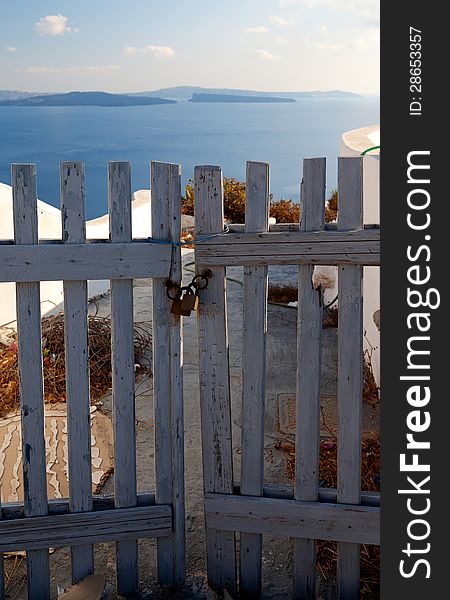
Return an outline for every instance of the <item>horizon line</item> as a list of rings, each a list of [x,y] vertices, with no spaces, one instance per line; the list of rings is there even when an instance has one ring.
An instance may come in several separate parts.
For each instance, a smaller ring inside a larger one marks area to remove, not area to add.
[[[45,94],[61,94],[75,92],[102,92],[114,94],[138,94],[147,92],[152,93],[162,90],[181,88],[199,88],[207,90],[216,89],[244,91],[264,93],[274,93],[295,94],[320,92],[318,93],[340,92],[349,93],[364,96],[380,96],[380,90],[371,92],[357,92],[352,90],[335,88],[323,89],[286,90],[277,90],[257,89],[238,87],[220,87],[214,86],[208,87],[199,85],[183,84],[178,84],[152,89],[148,89],[129,91],[110,91],[103,89],[74,89],[63,91],[42,91],[36,92],[29,89],[7,88],[0,88],[0,92],[11,92]]]

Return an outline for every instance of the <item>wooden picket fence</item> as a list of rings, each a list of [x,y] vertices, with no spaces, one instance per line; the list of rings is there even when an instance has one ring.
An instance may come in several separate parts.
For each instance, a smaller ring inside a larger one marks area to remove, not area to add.
[[[0,506],[0,599],[5,597],[2,552],[25,550],[27,558],[28,598],[50,598],[49,547],[71,546],[72,578],[75,583],[94,571],[94,543],[116,541],[118,593],[127,595],[138,590],[138,538],[157,538],[157,565],[159,581],[165,584],[183,584],[185,567],[182,363],[180,319],[170,313],[170,303],[165,294],[165,282],[168,277],[181,282],[181,251],[176,245],[132,240],[131,217],[131,167],[127,162],[110,162],[108,171],[110,240],[86,243],[84,170],[83,163],[61,163],[61,195],[62,239],[38,243],[36,175],[35,165],[12,165],[14,240],[0,242],[0,282],[16,282],[18,343],[23,458],[24,502]],[[114,449],[114,497],[93,497],[92,492],[87,313],[87,280],[111,279],[112,375]],[[48,501],[45,447],[40,296],[39,281],[64,280],[64,296],[69,500]],[[153,302],[155,453],[156,490],[137,495],[136,470],[134,348],[133,335],[133,278],[153,278]],[[181,228],[181,178],[179,165],[151,163],[152,219],[155,240],[179,241]]]
[[[208,576],[213,587],[258,598],[261,592],[262,538],[264,534],[295,538],[293,598],[312,599],[316,594],[316,540],[334,540],[338,542],[338,597],[344,600],[359,599],[360,571],[360,544],[379,544],[379,494],[361,492],[361,470],[363,366],[362,285],[364,265],[379,265],[379,227],[365,228],[363,218],[363,158],[339,158],[338,188],[339,212],[337,228],[327,227],[324,222],[326,161],[322,158],[304,160],[301,194],[301,221],[299,231],[282,230],[269,231],[269,164],[247,162],[245,230],[241,232],[204,238],[222,231],[224,206],[221,169],[217,167],[198,167],[195,171],[195,208],[196,234],[204,239],[196,247],[197,272],[209,267],[213,273],[207,291],[201,292],[198,319],[204,484],[207,539]],[[293,486],[272,486],[264,484],[264,418],[268,265],[299,264],[299,293],[297,339],[297,381],[295,482]],[[323,305],[321,290],[312,287],[313,265],[337,265],[339,278],[338,407],[338,489],[319,488],[321,330]],[[244,265],[243,364],[241,463],[240,486],[236,487],[233,465],[225,284],[226,266]],[[236,532],[240,537],[239,576],[236,571]]]
[[[361,491],[361,433],[363,365],[362,294],[363,266],[379,264],[379,227],[364,227],[362,158],[339,158],[339,221],[337,227],[324,225],[326,159],[304,160],[299,231],[281,227],[269,231],[269,166],[265,163],[248,162],[246,222],[242,231],[224,234],[222,169],[208,166],[195,168],[196,271],[212,270],[208,288],[200,293],[198,316],[204,491],[209,582],[213,587],[256,597],[261,594],[262,535],[287,536],[295,539],[293,598],[315,598],[317,539],[338,541],[338,582],[340,599],[357,599],[359,592],[359,544],[379,544],[379,494]],[[61,163],[62,240],[38,241],[35,166],[14,164],[12,171],[15,240],[0,243],[0,282],[16,282],[24,486],[25,502],[0,506],[0,552],[27,550],[28,598],[50,597],[49,547],[71,546],[73,582],[93,572],[94,543],[116,540],[118,594],[129,595],[139,589],[137,538],[157,537],[157,573],[161,584],[182,584],[185,572],[182,334],[179,317],[170,313],[170,302],[166,295],[166,279],[181,283],[181,253],[179,245],[181,222],[181,183],[180,166],[154,162],[151,166],[153,240],[133,240],[131,230],[131,172],[129,163],[109,163],[109,203],[110,239],[86,243],[84,175],[82,163]],[[298,264],[299,282],[295,485],[289,487],[264,483],[264,417],[268,265]],[[56,501],[47,499],[39,281],[64,280],[64,293],[70,498]],[[87,330],[87,280],[111,279],[111,296],[114,451],[114,497],[93,497],[90,460],[89,389]],[[314,265],[339,266],[338,490],[319,488],[320,402],[320,366],[323,295],[311,285]],[[137,495],[136,478],[133,336],[133,278],[153,278],[153,357],[156,491]],[[241,482],[234,478],[233,465],[225,284],[226,266],[244,266],[244,306]],[[3,566],[0,553],[0,598],[4,597]],[[237,573],[236,533],[240,537],[239,569]]]

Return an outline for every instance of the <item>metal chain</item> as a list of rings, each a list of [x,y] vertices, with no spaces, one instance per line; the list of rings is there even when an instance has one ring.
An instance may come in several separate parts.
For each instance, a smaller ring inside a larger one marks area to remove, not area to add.
[[[181,298],[184,292],[197,295],[199,291],[206,289],[208,286],[209,280],[212,276],[212,271],[208,269],[201,273],[196,273],[189,284],[185,286],[181,286],[178,284],[169,280],[166,283],[166,294],[169,299],[173,301],[178,300]]]

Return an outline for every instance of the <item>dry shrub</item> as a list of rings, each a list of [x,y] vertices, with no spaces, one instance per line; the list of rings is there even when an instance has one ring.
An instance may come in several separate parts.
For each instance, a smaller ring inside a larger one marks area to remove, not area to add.
[[[245,223],[245,216],[246,188],[245,183],[233,178],[229,178],[225,177],[223,181],[224,195],[224,215],[226,220],[232,223]],[[270,216],[276,218],[278,223],[299,223],[300,215],[300,205],[290,200],[283,200],[283,199],[271,203],[270,210]],[[193,183],[190,179],[186,187],[185,195],[182,199],[182,214],[194,215],[195,204],[194,187]]]
[[[194,197],[194,189],[192,180],[190,180],[186,186],[185,191],[185,195],[182,199],[181,208],[182,214],[194,216],[194,208],[195,204]]]
[[[336,221],[338,213],[338,193],[336,189],[332,190],[329,198],[326,204],[325,211],[325,219],[326,223]]]
[[[330,308],[325,308],[323,315],[323,328],[338,328],[338,307]]]
[[[363,394],[364,400],[370,404],[374,408],[379,405],[379,387],[377,386],[373,372],[372,361],[372,356],[373,348],[371,351],[365,350],[364,355],[364,363],[363,367],[364,381]]]
[[[296,286],[288,285],[269,285],[268,294],[268,298],[269,302],[284,304],[288,304],[289,302],[293,302],[298,301],[298,289]]]
[[[281,199],[272,203],[270,207],[270,216],[275,218],[278,223],[293,223],[298,224],[300,221],[300,204],[295,203],[291,200],[285,200]]]
[[[234,178],[229,178],[225,177],[223,181],[224,195],[224,215],[227,220],[233,223],[243,223],[245,220],[245,202],[246,196],[245,187],[245,183],[241,182]],[[193,182],[190,180],[186,186],[186,190],[185,195],[182,199],[182,214],[194,215],[195,201]]]
[[[246,184],[234,178],[229,178],[225,177],[223,181],[224,193],[224,215],[227,220],[232,223],[245,223],[245,218]],[[282,199],[275,201],[271,201],[270,210],[270,216],[275,218],[278,223],[294,223],[296,224],[300,222],[300,204],[295,202],[290,199]],[[194,215],[195,202],[193,181],[191,179],[186,186],[185,196],[182,199],[182,214]],[[332,190],[330,197],[327,201],[325,209],[325,220],[327,223],[337,219],[338,201],[338,194],[337,190]]]
[[[44,380],[44,402],[49,403],[66,402],[65,377],[64,318],[63,313],[59,313],[53,316],[42,318],[42,356]],[[111,388],[111,322],[109,318],[90,315],[88,321],[90,384],[91,401],[96,402]],[[19,395],[19,382],[17,341],[16,338],[10,346],[0,345],[0,417],[18,408],[20,400]],[[139,364],[141,372],[149,371],[148,353],[151,343],[150,333],[141,325],[135,323],[134,330],[135,364]]]

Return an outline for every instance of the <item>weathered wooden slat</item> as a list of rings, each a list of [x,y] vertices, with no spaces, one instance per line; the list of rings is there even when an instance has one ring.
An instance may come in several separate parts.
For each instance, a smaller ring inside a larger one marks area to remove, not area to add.
[[[226,306],[225,267],[214,267],[207,289],[200,293],[200,302],[198,312],[199,361],[200,373],[200,395],[202,428],[204,492],[233,494],[233,471],[231,429],[231,415]],[[195,220],[197,236],[216,234],[223,230],[223,192],[222,173],[220,167],[202,166],[195,168]],[[208,579],[211,586],[217,589],[228,589],[233,594],[236,590],[236,570],[235,537],[233,532],[224,532],[219,529],[208,527],[207,533]],[[199,273],[203,272],[204,266],[197,256],[196,268]]]
[[[196,247],[196,252],[200,261],[207,266],[224,265],[230,266],[237,265],[244,265],[309,264],[320,265],[357,264],[378,265],[380,258],[380,235],[377,229],[362,230],[356,231],[342,232],[338,231],[302,232],[279,232],[255,235],[233,234],[220,235],[209,240],[199,241]]]
[[[268,232],[273,233],[289,233],[291,232],[296,234],[299,232],[298,223],[276,223],[274,224],[269,224]],[[245,232],[245,223],[232,224],[228,224],[228,234],[241,234]],[[336,222],[325,223],[324,227],[324,231],[332,231],[334,232],[338,230],[338,226]],[[61,240],[57,239],[45,238],[40,240],[40,244],[61,244]],[[373,230],[380,231],[380,224],[371,224],[365,223],[363,229],[367,231]],[[108,242],[110,238],[90,238],[88,243],[101,243]],[[0,239],[0,246],[5,245],[10,245],[14,244],[14,239]],[[134,238],[134,242],[145,242],[149,240],[149,238]],[[184,228],[188,231],[194,230],[194,226]]]
[[[291,232],[298,233],[298,223],[277,223],[273,224],[269,224],[268,232]],[[243,233],[245,230],[245,224],[239,223],[230,223],[229,226],[229,231],[232,233]],[[331,223],[325,223],[324,228],[325,231],[334,231],[338,230],[337,223],[333,222]],[[364,223],[364,229],[368,230],[373,229],[380,229],[380,224],[374,224]]]
[[[320,427],[320,402],[321,346],[323,308],[321,288],[315,289],[312,282],[314,269],[313,265],[301,265],[299,269],[298,298],[297,353],[296,444],[295,475],[294,495],[296,500],[317,501],[318,497]],[[301,191],[301,217],[300,230],[304,232],[322,230],[324,225],[326,170],[326,158],[304,159],[303,168],[303,179]],[[303,600],[312,600],[316,593],[316,543],[314,539],[296,539],[294,551],[294,597]]]
[[[242,397],[241,472],[241,488],[244,495],[262,496],[264,473],[264,422],[266,354],[268,269],[265,265],[244,268],[243,289],[244,298],[243,313],[243,365],[242,369],[243,383]],[[270,200],[269,181],[269,167],[267,163],[248,162],[246,181],[246,212],[245,217],[246,233],[267,232]],[[262,575],[262,535],[242,532],[240,536],[240,593],[248,596],[259,597],[261,593]]]
[[[170,535],[172,528],[172,513],[170,505],[159,505],[148,507],[136,507],[129,509],[117,509],[92,512],[84,512],[0,521],[0,552],[24,550],[35,552],[33,549],[79,545],[84,546],[88,544],[119,540],[124,540],[118,543],[127,543],[130,538],[145,538]],[[34,587],[30,598],[36,598],[36,590]]]
[[[0,282],[21,282],[71,280],[129,279],[134,278],[168,277],[170,269],[171,245],[152,244],[149,241],[129,244],[90,243],[65,245],[53,244],[28,245],[16,246],[6,245],[0,246]]]
[[[208,252],[216,251],[231,254],[226,248],[230,246],[238,245],[235,251],[240,252],[239,247],[252,246],[260,248],[268,247],[263,251],[268,253],[273,252],[279,247],[285,246],[286,253],[293,251],[295,245],[304,244],[312,248],[316,246],[319,252],[332,253],[335,246],[347,243],[349,247],[353,246],[357,248],[359,244],[367,244],[368,249],[370,243],[374,244],[380,241],[380,229],[374,227],[369,229],[357,228],[350,228],[346,230],[327,230],[305,231],[301,230],[284,232],[248,233],[222,233],[209,239],[199,239],[196,243],[201,257]],[[310,162],[323,159],[306,159]],[[331,250],[327,250],[326,244],[330,244]]]
[[[23,502],[10,502],[3,505],[3,518],[6,520],[25,518]],[[66,498],[64,499],[52,499],[48,501],[48,515],[54,516],[61,514],[66,514],[70,513],[70,501]],[[107,495],[103,496],[93,496],[93,511],[113,510],[115,504],[114,499],[114,495]],[[153,506],[155,503],[155,494],[152,492],[146,492],[137,494],[137,505],[142,507]]]
[[[17,329],[18,337],[22,440],[22,455],[24,490],[24,509],[27,517],[35,517],[45,515],[47,511],[46,454],[45,448],[42,355],[40,301],[40,287],[38,282],[16,284]],[[35,165],[17,165],[12,165],[13,218],[15,239],[17,244],[37,244],[38,240],[36,177]],[[47,598],[50,594],[49,561],[48,549],[27,552],[28,593],[29,597]]]
[[[348,253],[344,251],[340,253],[326,254],[319,251],[317,254],[303,253],[291,254],[293,253],[281,254],[274,256],[269,254],[264,256],[257,254],[220,256],[208,257],[201,263],[205,268],[209,268],[221,266],[241,266],[245,267],[252,266],[276,266],[293,265],[334,266],[345,265],[368,266],[380,266],[380,257],[379,253],[370,252],[366,253]],[[203,260],[200,256],[199,259]]]
[[[338,281],[339,303],[338,332],[338,410],[339,414],[338,435],[338,502],[349,504],[359,504],[361,500],[361,452],[363,361],[363,332],[362,287],[363,267],[353,266],[339,266]],[[358,157],[339,159],[338,188],[339,192],[339,207],[338,224],[340,230],[353,229],[363,226],[363,159]],[[360,566],[360,549],[358,544],[339,543],[338,548],[338,562],[337,581],[339,598],[350,600],[359,598]]]
[[[269,484],[265,483],[263,487],[263,496],[269,498],[294,499],[294,487],[286,484]],[[330,504],[335,504],[337,501],[337,490],[334,488],[319,488],[318,495],[318,501]],[[364,506],[380,507],[380,493],[376,492],[361,492],[361,504]],[[241,494],[240,485],[234,485],[234,493],[239,495]]]
[[[68,450],[69,488],[71,512],[92,512],[92,479],[91,456],[90,407],[90,395],[88,358],[87,281],[64,281],[64,310],[65,356]],[[60,179],[62,234],[64,244],[84,243],[86,239],[84,163],[63,162],[60,166]],[[76,583],[93,573],[94,565],[93,545],[71,547],[72,571],[72,583]]]
[[[294,499],[294,490],[293,486],[285,484],[264,484],[263,489],[263,496],[269,498]],[[24,518],[23,502],[4,503],[2,512],[4,520],[8,520],[20,518]],[[68,514],[70,511],[69,501],[66,499],[53,499],[48,502],[48,515]],[[93,496],[93,510],[97,511],[110,510],[114,508],[114,495]],[[319,494],[318,501],[334,505],[337,501],[337,490],[334,488],[319,488]],[[361,504],[365,506],[380,507],[380,494],[375,492],[361,492]],[[151,492],[137,494],[137,506],[151,506],[155,504],[155,494]],[[233,489],[234,494],[240,495],[240,485],[235,485]]]
[[[380,509],[366,506],[356,506],[348,504],[332,504],[312,502],[220,494],[205,494],[205,513],[207,526],[234,531],[244,531],[283,537],[304,537],[327,540],[338,540],[368,544],[379,544]]]
[[[116,508],[126,508],[136,506],[137,500],[135,423],[135,396],[133,320],[133,281],[129,279],[111,279],[111,314],[112,380],[114,444],[115,463],[114,468],[114,488]],[[131,219],[131,168],[128,162],[110,162],[108,166],[108,186],[110,237],[112,244],[130,242],[132,238]],[[138,551],[136,539],[116,542],[117,564],[118,592],[123,595],[134,593],[138,590]]]
[[[155,424],[156,499],[158,503],[169,503],[173,505],[174,517],[174,528],[173,535],[157,540],[158,577],[161,584],[183,584],[185,576],[184,478],[184,441],[182,358],[182,334],[180,317],[170,313],[171,303],[166,294],[166,280],[154,279],[153,284],[153,385]],[[181,233],[181,170],[179,165],[151,162],[152,216],[152,233],[155,240],[179,241]],[[181,284],[182,273],[181,264],[181,248],[174,246],[172,252],[172,264],[170,278],[174,283]]]

